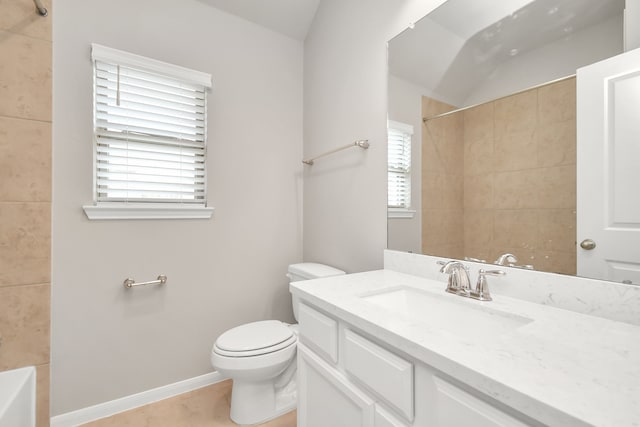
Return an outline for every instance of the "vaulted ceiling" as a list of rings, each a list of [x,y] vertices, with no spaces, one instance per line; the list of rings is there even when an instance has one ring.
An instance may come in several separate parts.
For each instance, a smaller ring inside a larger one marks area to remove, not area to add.
[[[268,28],[285,35],[301,41],[305,39],[314,18],[320,0],[200,0],[224,11]]]
[[[576,40],[580,31],[594,27],[612,18],[621,17],[625,4],[625,0],[512,0],[501,2],[490,0],[449,0],[417,23],[413,29],[407,30],[389,42],[389,70],[392,75],[432,91],[432,95],[439,96],[441,100],[460,107],[468,104],[467,100],[477,87],[494,78],[498,69],[505,64],[517,61],[528,53],[555,43],[569,45],[572,39]],[[597,47],[581,45],[579,49],[595,51]],[[571,63],[573,72],[586,63]],[[615,33],[622,47],[622,28]],[[559,78],[571,73],[554,77]]]

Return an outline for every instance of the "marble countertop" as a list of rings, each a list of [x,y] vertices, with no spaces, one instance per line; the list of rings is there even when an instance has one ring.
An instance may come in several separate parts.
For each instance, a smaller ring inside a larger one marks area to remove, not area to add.
[[[395,348],[457,379],[528,416],[550,426],[640,426],[640,327],[494,294],[491,302],[482,302],[446,293],[446,278],[437,281],[388,270],[381,270],[291,283],[290,288],[293,294],[375,336]],[[392,288],[417,290],[427,296],[424,311],[429,311],[429,304],[447,305],[447,317],[452,315],[459,320],[453,327],[450,322],[417,316],[380,306],[364,297]],[[487,316],[517,319],[515,328],[478,327],[477,316]]]

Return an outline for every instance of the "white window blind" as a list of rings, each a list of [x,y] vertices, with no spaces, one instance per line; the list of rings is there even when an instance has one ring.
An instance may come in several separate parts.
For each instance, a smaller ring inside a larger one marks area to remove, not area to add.
[[[409,125],[397,122],[389,121],[388,126],[388,207],[408,209],[411,205],[411,142],[413,131],[413,127]]]
[[[95,179],[97,202],[138,202],[206,204],[206,92],[211,80],[210,75],[97,45],[93,45],[94,78]]]

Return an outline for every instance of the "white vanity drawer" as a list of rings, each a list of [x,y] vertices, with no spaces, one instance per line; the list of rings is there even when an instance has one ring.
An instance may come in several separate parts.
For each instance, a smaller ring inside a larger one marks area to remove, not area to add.
[[[414,375],[413,364],[403,359],[365,338],[347,329],[345,333],[345,342],[344,349],[345,363],[344,367],[347,373],[351,375],[367,387],[384,401],[396,409],[409,420],[413,420],[414,412]]]
[[[376,409],[374,415],[374,427],[408,427],[408,425],[398,420],[392,415],[388,412],[376,404]]]
[[[363,392],[334,367],[301,343],[298,348],[298,427],[375,427],[374,420],[375,403],[367,394]]]
[[[323,314],[303,303],[300,303],[298,313],[300,336],[301,341],[323,357],[333,363],[337,363],[338,329],[338,325],[335,320]]]
[[[436,410],[436,425],[443,427],[456,427],[466,425],[472,425],[476,427],[529,427],[529,425],[519,420],[486,402],[440,378],[434,377],[434,381],[436,386],[436,401],[433,406]]]

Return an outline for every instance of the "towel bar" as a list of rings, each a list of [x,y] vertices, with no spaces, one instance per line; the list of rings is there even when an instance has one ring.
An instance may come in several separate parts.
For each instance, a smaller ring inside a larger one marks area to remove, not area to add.
[[[359,147],[363,149],[368,149],[370,145],[368,140],[357,140],[350,144],[328,151],[324,153],[308,159],[301,161],[305,164],[310,165],[314,165],[314,160],[334,153],[354,146]]]
[[[167,280],[167,276],[165,275],[159,275],[156,280],[152,281],[142,282],[136,283],[134,279],[132,278],[128,278],[124,280],[123,285],[126,288],[130,288],[138,286],[152,285],[161,284],[159,285],[165,284]]]

